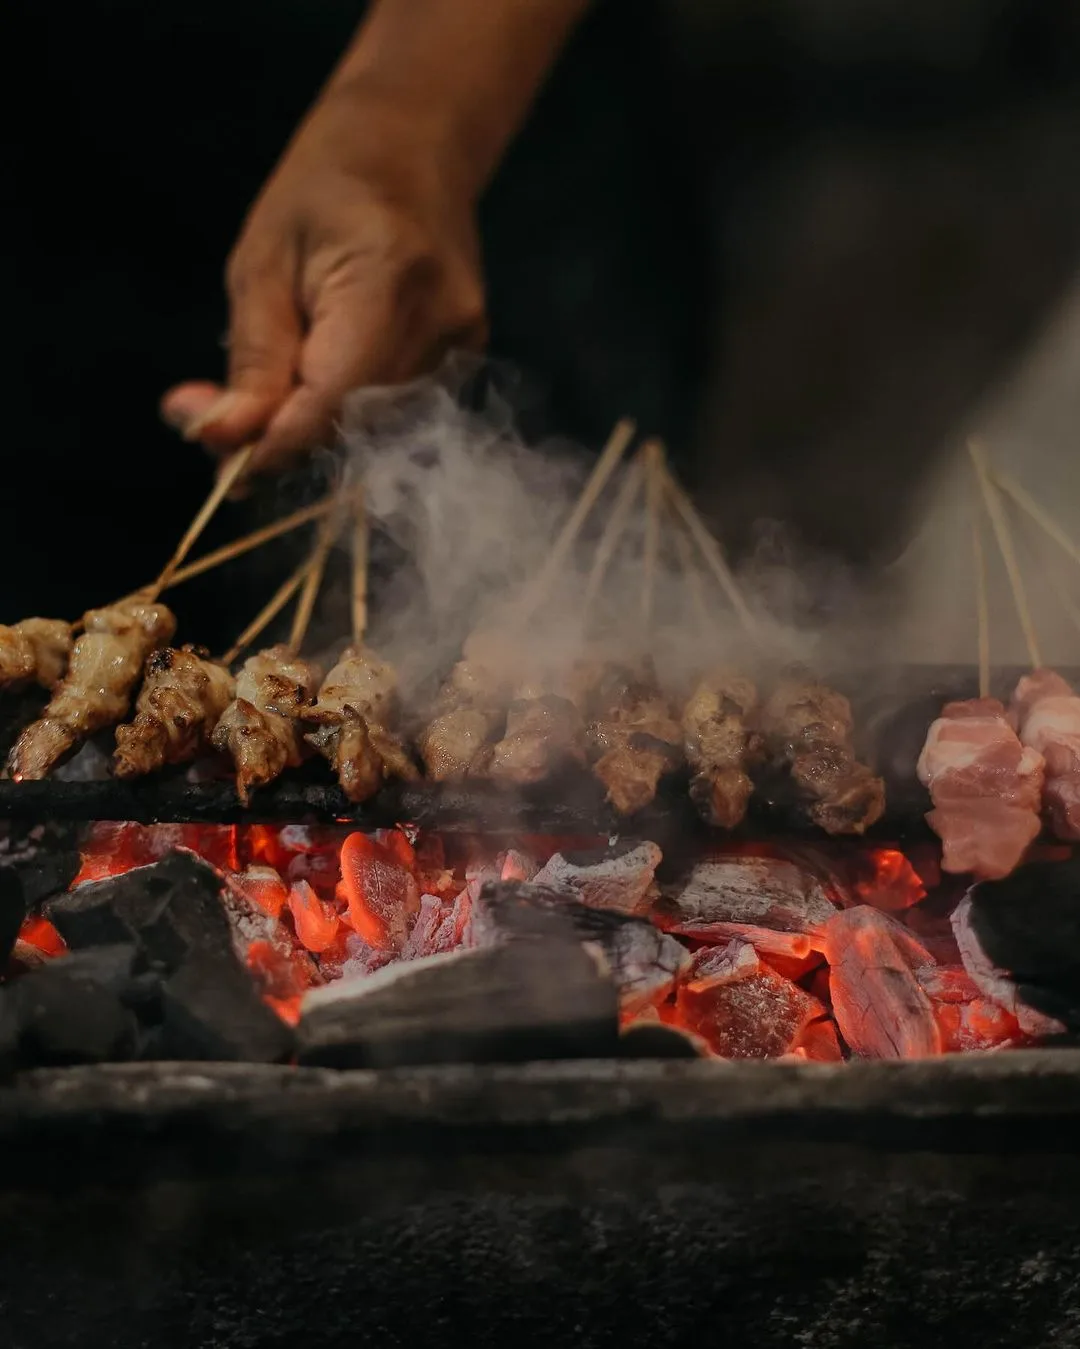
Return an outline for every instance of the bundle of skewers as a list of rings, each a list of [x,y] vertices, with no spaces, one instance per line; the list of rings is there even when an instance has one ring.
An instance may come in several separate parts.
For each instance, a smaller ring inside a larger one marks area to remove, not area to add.
[[[739,586],[720,546],[677,481],[659,441],[648,441],[630,456],[636,429],[627,421],[618,424],[541,567],[512,607],[512,617],[474,632],[413,735],[406,737],[394,667],[366,644],[368,531],[360,486],[347,482],[326,500],[189,564],[191,548],[245,466],[245,454],[236,455],[153,586],[85,615],[80,625],[34,618],[0,630],[0,693],[36,681],[51,693],[42,715],[23,730],[8,759],[7,773],[16,780],[42,779],[90,737],[115,727],[114,774],[132,779],[216,753],[232,764],[241,801],[314,753],[325,757],[350,802],[363,804],[390,779],[448,781],[484,779],[512,790],[534,789],[571,773],[592,773],[616,813],[630,817],[653,801],[663,780],[684,772],[700,815],[715,828],[735,829],[743,822],[760,774],[783,775],[807,820],[831,834],[861,834],[884,813],[884,784],[856,755],[851,707],[840,693],[803,672],[782,672],[764,692],[745,672],[723,666],[701,669],[691,683],[665,688],[647,648],[656,621],[661,560],[673,555],[698,626],[736,626],[754,669],[765,666],[761,623]],[[219,660],[195,646],[171,646],[177,623],[160,597],[168,588],[312,521],[318,525],[312,552]],[[614,658],[602,642],[574,660],[539,674],[527,667],[525,634],[552,604],[560,582],[575,574],[585,526],[602,521],[582,591],[586,621],[602,606],[607,579],[621,550],[639,540],[640,622],[646,650],[633,658]],[[350,533],[353,559],[353,641],[325,676],[301,651],[331,550],[345,532]],[[296,601],[289,639],[238,661],[274,619]]]
[[[983,445],[973,441],[969,447],[975,486],[972,534],[976,582],[979,676],[979,697],[948,703],[930,729],[918,766],[918,776],[931,794],[934,808],[926,818],[942,841],[944,871],[996,880],[1013,872],[1044,827],[1061,842],[1080,841],[1080,699],[1062,676],[1045,666],[1017,551],[1008,505],[1073,561],[1080,563],[1080,550],[1045,509],[1012,477],[994,469]],[[985,532],[988,525],[1006,573],[1031,670],[1020,678],[1007,703],[991,695],[991,645]],[[1080,618],[1064,590],[1058,595],[1067,611]]]

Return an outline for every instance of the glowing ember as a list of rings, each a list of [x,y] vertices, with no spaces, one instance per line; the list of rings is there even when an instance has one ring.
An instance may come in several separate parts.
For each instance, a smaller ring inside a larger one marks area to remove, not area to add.
[[[935,900],[938,855],[873,846],[815,857],[811,848],[779,850],[759,841],[712,847],[705,856],[726,887],[684,895],[681,909],[651,887],[644,896],[645,915],[680,941],[689,967],[661,984],[645,1006],[624,1007],[623,1026],[651,1020],[689,1032],[704,1053],[730,1058],[778,1058],[829,1063],[850,1056],[903,1057],[998,1048],[1024,1042],[1013,1015],[984,996],[959,965],[945,906]],[[199,854],[220,872],[236,902],[226,905],[238,949],[263,999],[288,1023],[296,1023],[306,990],[336,979],[365,978],[390,963],[451,952],[474,944],[473,917],[485,882],[529,882],[553,860],[604,849],[604,840],[525,836],[499,848],[480,836],[440,836],[402,827],[365,833],[347,825],[150,826],[97,823],[86,834],[75,886],[153,863],[178,847]],[[33,915],[22,925],[23,966],[33,963],[29,955],[62,956],[65,943],[47,920]],[[788,922],[779,883],[789,876],[814,897]],[[723,900],[731,913],[688,915],[694,895],[706,908]],[[766,881],[777,893],[755,907],[746,897],[763,896]],[[591,894],[586,882],[567,901]],[[588,863],[574,864],[589,883]],[[740,921],[744,911],[762,915]]]

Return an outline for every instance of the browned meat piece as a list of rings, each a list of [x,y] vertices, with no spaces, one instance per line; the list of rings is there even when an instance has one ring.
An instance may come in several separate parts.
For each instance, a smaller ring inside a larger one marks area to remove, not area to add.
[[[247,805],[252,790],[273,781],[288,767],[298,765],[303,757],[299,717],[312,698],[319,683],[319,673],[316,667],[296,656],[287,646],[279,645],[260,652],[246,660],[236,681],[235,697],[220,719],[212,735],[213,747],[230,755],[236,765],[238,796]]]
[[[810,819],[830,834],[861,834],[881,817],[885,808],[884,782],[855,758],[852,713],[847,699],[833,689],[810,679],[792,677],[781,682],[763,707],[760,725],[771,761],[788,770]]]
[[[118,778],[131,778],[147,774],[167,765],[188,762],[209,746],[211,734],[234,695],[234,678],[222,664],[209,660],[209,652],[190,646],[163,649],[153,652],[146,662],[143,685],[136,701],[136,715],[132,723],[117,727],[113,769]]]
[[[33,617],[11,626],[0,625],[0,691],[18,688],[33,681],[50,690],[54,688],[66,670],[73,643],[72,626],[64,621]]]
[[[316,726],[304,738],[329,760],[347,797],[356,804],[371,798],[390,775],[413,781],[420,777],[401,740],[390,730],[398,714],[397,677],[393,667],[369,650],[349,647],[329,673],[313,706],[303,712],[303,721]]]
[[[744,820],[753,784],[745,770],[754,751],[755,735],[748,724],[757,702],[757,690],[750,680],[728,671],[719,671],[701,680],[685,706],[682,719],[684,751],[692,772],[690,795],[703,818],[710,824],[729,829],[737,827]]]
[[[169,608],[132,597],[109,607],[85,613],[83,633],[73,646],[68,673],[56,689],[41,718],[25,729],[11,752],[7,765],[14,779],[40,779],[86,737],[119,721],[129,708],[131,696],[150,651],[169,642],[177,624]]]
[[[494,739],[505,724],[507,691],[504,681],[491,667],[476,660],[459,661],[437,698],[434,717],[417,738],[417,746],[430,778],[436,781],[447,781],[486,772],[490,760]]]
[[[509,706],[504,737],[493,747],[489,772],[491,777],[497,781],[520,785],[536,783],[571,764],[585,765],[585,726],[580,712],[570,698],[533,686],[524,686]]]
[[[608,799],[620,814],[629,815],[641,810],[654,799],[660,778],[677,766],[681,758],[682,731],[670,705],[651,679],[639,679],[624,672],[611,671],[596,695],[596,705],[605,708],[589,726],[589,741],[595,757],[593,773],[606,786]]]

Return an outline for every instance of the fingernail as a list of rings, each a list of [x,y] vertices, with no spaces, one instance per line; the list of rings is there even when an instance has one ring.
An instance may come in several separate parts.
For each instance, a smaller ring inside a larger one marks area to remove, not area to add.
[[[202,414],[191,421],[182,429],[182,436],[184,440],[189,442],[198,440],[205,429],[219,421],[231,411],[238,401],[237,394],[233,392],[226,392],[212,403]]]

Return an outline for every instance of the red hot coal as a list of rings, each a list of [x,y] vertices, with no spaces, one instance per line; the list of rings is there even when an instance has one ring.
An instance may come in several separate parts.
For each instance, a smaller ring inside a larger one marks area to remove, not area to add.
[[[522,836],[512,842],[401,827],[366,832],[347,826],[96,824],[83,832],[77,873],[66,890],[25,916],[11,955],[4,989],[37,1017],[29,1051],[25,1026],[14,1030],[16,1064],[140,1057],[252,1058],[362,1065],[425,1061],[424,1015],[432,1018],[430,1044],[462,1015],[469,1026],[484,1016],[533,1030],[542,1021],[548,1038],[488,1042],[480,1057],[547,1053],[633,1052],[829,1062],[861,1058],[909,1058],[1020,1047],[1071,1024],[1035,1000],[991,952],[994,940],[978,927],[977,891],[942,875],[931,843],[903,849],[851,842],[723,844],[673,866],[653,842]],[[120,1011],[103,1017],[108,1031],[71,1049],[40,1009],[56,994],[26,996],[64,971],[107,986]],[[163,918],[168,901],[129,897],[143,877],[165,895],[163,875],[180,860],[199,867],[182,882],[203,898],[173,902],[173,928]],[[407,1003],[420,1025],[403,1060],[386,1049],[386,1038],[400,1037]],[[454,1050],[432,1050],[432,1060],[463,1055],[480,1041],[463,1031]],[[192,913],[204,910],[211,927],[195,934]],[[201,974],[192,974],[192,952],[202,951]]]

